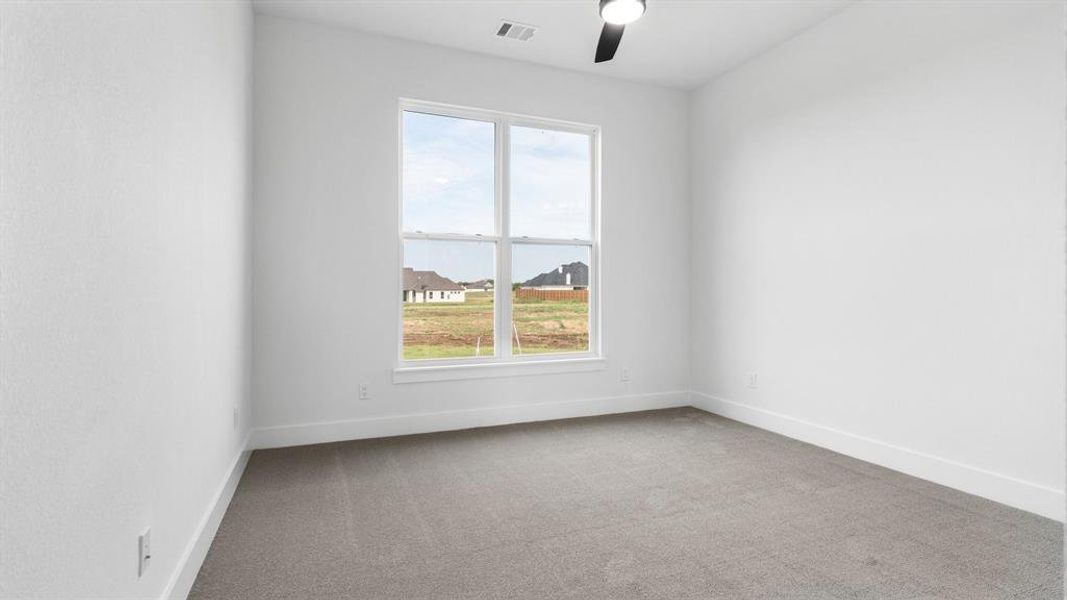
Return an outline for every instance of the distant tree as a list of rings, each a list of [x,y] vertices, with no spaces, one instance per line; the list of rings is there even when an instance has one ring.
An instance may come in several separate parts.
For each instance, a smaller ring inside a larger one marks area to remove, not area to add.
[[[521,287],[522,284],[520,283],[513,283],[512,287],[512,291],[518,291]]]

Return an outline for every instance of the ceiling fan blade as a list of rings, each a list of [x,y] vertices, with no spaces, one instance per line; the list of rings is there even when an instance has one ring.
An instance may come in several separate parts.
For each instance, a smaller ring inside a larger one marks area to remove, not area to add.
[[[609,23],[605,23],[600,36],[595,56],[595,63],[599,63],[612,60],[620,43],[625,27],[624,25],[614,25]]]

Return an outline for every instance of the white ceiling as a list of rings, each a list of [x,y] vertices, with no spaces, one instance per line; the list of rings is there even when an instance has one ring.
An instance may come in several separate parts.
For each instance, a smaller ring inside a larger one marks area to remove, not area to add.
[[[825,19],[855,0],[648,0],[647,12],[640,20],[628,26],[615,60],[597,65],[592,62],[602,23],[598,14],[598,0],[252,0],[256,12],[321,23],[481,53],[652,84],[691,89],[702,84]],[[526,43],[495,36],[502,18],[539,27],[535,36]]]

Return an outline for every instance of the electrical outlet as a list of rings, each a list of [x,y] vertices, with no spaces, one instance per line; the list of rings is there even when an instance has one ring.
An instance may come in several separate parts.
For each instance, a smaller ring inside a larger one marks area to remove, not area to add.
[[[628,368],[623,368],[620,375],[620,379],[622,382],[626,382],[630,381],[630,373]]]
[[[368,384],[362,382],[359,386],[359,400],[366,400],[370,398],[370,396]]]
[[[239,424],[239,408],[235,407],[233,409],[233,429],[237,431]]]
[[[759,382],[758,377],[758,373],[754,372],[749,372],[746,377],[746,386],[749,388],[754,389],[758,388]]]
[[[149,566],[152,555],[151,552],[151,532],[150,528],[146,528],[138,537],[139,558],[138,561],[138,577],[143,576]]]

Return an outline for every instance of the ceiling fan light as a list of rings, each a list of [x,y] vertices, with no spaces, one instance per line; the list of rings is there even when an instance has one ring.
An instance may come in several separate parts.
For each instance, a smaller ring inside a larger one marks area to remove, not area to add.
[[[645,0],[600,0],[600,15],[605,22],[615,25],[625,25],[631,23],[641,17],[645,10]]]

